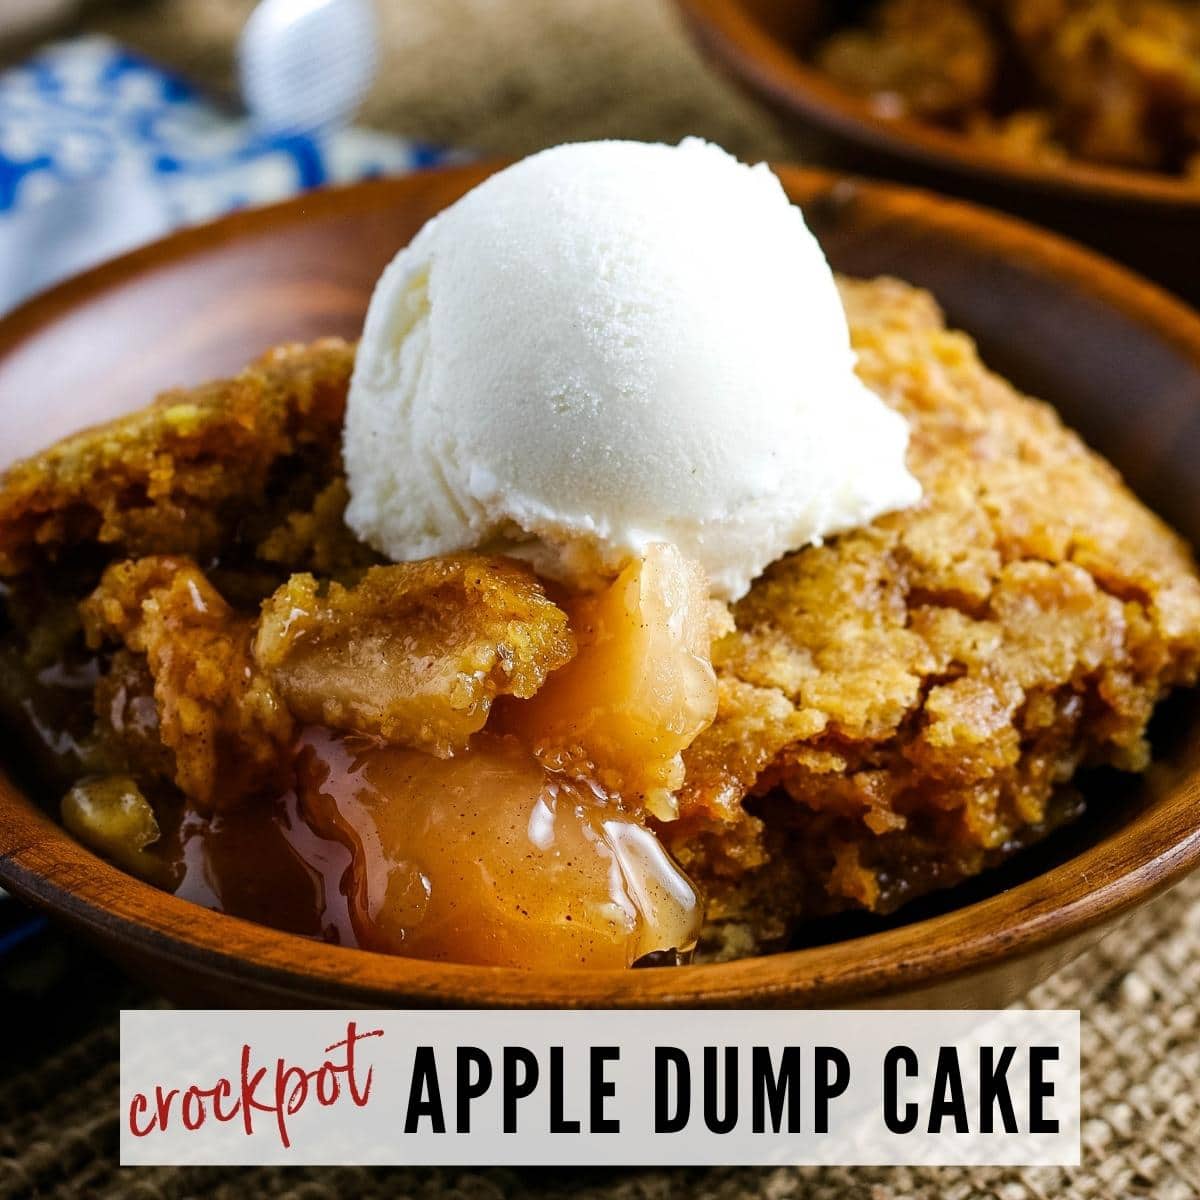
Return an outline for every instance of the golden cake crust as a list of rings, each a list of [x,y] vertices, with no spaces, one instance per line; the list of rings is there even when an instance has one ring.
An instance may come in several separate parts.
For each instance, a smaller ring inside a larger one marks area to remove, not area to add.
[[[1173,685],[1195,681],[1200,653],[1200,589],[1190,551],[1046,405],[1026,398],[983,366],[969,337],[949,330],[929,293],[885,279],[841,284],[863,379],[912,424],[909,464],[924,488],[920,505],[776,562],[734,609],[737,628],[714,646],[723,699],[717,721],[689,750],[684,822],[665,834],[694,872],[715,885],[718,912],[755,919],[763,879],[769,879],[779,933],[798,912],[852,906],[886,910],[915,893],[976,871],[1007,845],[1036,834],[1055,817],[1050,800],[1081,763],[1140,770],[1148,763],[1145,725],[1156,701]],[[750,814],[732,799],[747,788],[773,794]],[[743,867],[766,859],[757,879]]]
[[[63,439],[44,452],[14,465],[0,479],[0,576],[16,574],[80,543],[95,542],[127,555],[174,553],[203,558],[220,550],[237,522],[265,500],[272,469],[282,459],[307,456],[312,472],[329,476],[340,462],[340,430],[355,347],[332,337],[307,345],[288,345],[273,349],[234,378],[164,393],[149,407]],[[305,534],[317,538],[301,514],[275,537],[286,550]]]

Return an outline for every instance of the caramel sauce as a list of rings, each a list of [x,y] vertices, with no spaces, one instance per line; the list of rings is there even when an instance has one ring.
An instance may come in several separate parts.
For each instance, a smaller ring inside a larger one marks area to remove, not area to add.
[[[176,879],[175,894],[194,903],[285,931],[345,945],[358,945],[342,883],[350,865],[350,851],[343,843],[319,834],[302,815],[298,794],[293,790],[270,802],[249,804],[207,819],[183,809],[177,827],[166,836],[164,848],[173,864]]]
[[[649,829],[596,786],[546,769],[514,738],[478,734],[467,753],[451,759],[341,736],[319,727],[309,727],[296,746],[296,787],[270,804],[253,804],[207,819],[185,812],[176,832],[177,894],[198,904],[313,938],[420,958],[531,968],[623,968],[651,954],[691,951],[703,918],[700,897]]]

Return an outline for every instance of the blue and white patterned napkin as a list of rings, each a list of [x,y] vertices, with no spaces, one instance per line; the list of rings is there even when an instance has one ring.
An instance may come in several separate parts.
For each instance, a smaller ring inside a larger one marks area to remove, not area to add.
[[[234,208],[271,202],[315,186],[401,172],[437,163],[448,155],[428,146],[361,129],[278,135],[257,131],[244,116],[228,112],[202,97],[190,84],[101,36],[52,45],[24,64],[0,74],[0,312],[59,279],[158,236],[179,225],[206,220]]]

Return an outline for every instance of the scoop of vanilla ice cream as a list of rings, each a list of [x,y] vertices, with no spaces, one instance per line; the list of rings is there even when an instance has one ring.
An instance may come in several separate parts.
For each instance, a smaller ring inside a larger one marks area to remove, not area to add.
[[[382,274],[371,301],[350,390],[344,440],[351,528],[391,559],[408,560],[477,547],[526,557],[543,575],[591,587],[654,542],[669,541],[704,566],[715,597],[736,599],[771,560],[918,499],[921,488],[905,467],[907,424],[857,379],[843,307],[823,252],[767,166],[745,166],[714,145],[690,138],[677,146],[615,141],[563,145],[538,153],[492,176],[427,224]]]

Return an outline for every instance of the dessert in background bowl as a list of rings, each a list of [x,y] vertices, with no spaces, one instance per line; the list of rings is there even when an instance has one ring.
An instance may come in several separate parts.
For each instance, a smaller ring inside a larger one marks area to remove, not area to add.
[[[151,410],[63,443],[6,476],[3,513],[10,637],[6,691],[49,737],[50,765],[69,768],[75,742],[90,772],[68,789],[63,816],[98,851],[182,895],[310,936],[310,942],[212,914],[129,880],[139,924],[188,930],[182,945],[259,995],[486,999],[495,1002],[752,999],[747,986],[817,1002],[909,987],[932,972],[977,968],[1002,945],[1031,951],[1084,931],[1184,868],[1192,842],[1179,789],[1150,780],[1142,806],[1081,779],[1098,820],[1117,820],[1127,847],[1116,861],[1103,836],[1078,861],[1091,887],[1059,867],[992,901],[820,951],[765,952],[834,933],[821,915],[848,908],[883,914],[924,893],[1012,858],[1019,876],[1037,862],[1015,852],[1078,811],[1066,784],[1084,764],[1145,765],[1144,724],[1157,698],[1196,672],[1198,588],[1187,550],[1053,414],[990,374],[925,293],[890,279],[840,283],[859,368],[856,382],[839,292],[771,175],[697,146],[570,148],[495,177],[495,194],[576,154],[688,158],[724,204],[719,178],[764,199],[760,219],[806,248],[792,291],[776,262],[728,268],[780,280],[771,299],[823,334],[787,373],[756,366],[754,390],[794,387],[796,404],[757,415],[790,438],[818,438],[837,452],[783,497],[761,429],[718,428],[714,474],[690,493],[717,535],[757,483],[802,543],[791,552],[689,535],[686,504],[668,533],[619,488],[587,500],[607,521],[575,523],[570,480],[521,459],[519,437],[471,443],[453,409],[478,402],[453,386],[473,297],[446,289],[435,225],[388,275],[423,282],[422,304],[407,283],[378,290],[359,357],[336,340],[280,349],[229,381],[168,396]],[[492,395],[566,426],[583,468],[627,454],[616,439],[587,444],[589,408],[665,437],[696,405],[693,380],[715,378],[737,395],[737,354],[757,336],[718,302],[731,357],[705,343],[656,364],[661,325],[638,277],[640,254],[623,265],[547,207],[543,228],[563,234],[572,263],[599,247],[603,285],[574,293],[606,315],[577,323],[604,352],[583,372],[567,319],[554,341],[572,387],[505,388],[505,367],[490,365]],[[884,265],[929,282],[931,232],[958,255],[1000,238],[1071,283],[1097,268],[1111,316],[1096,321],[1096,366],[1104,371],[1114,331],[1157,316],[1171,336],[1145,338],[1141,378],[1195,386],[1197,361],[1176,349],[1191,320],[1109,267],[991,218],[905,197],[786,175],[839,264],[872,274]],[[72,895],[115,877],[28,810],[16,808],[5,880],[44,900],[71,874]],[[323,247],[386,228],[389,190],[457,196],[470,173],[359,189],[326,199]],[[421,409],[441,415],[418,463],[440,462],[433,484],[389,510],[388,476],[411,485]],[[540,280],[511,261],[488,301],[545,316]],[[758,953],[747,962],[628,974],[603,968],[684,959],[699,934],[701,956]],[[911,225],[908,251],[860,224],[865,205]],[[653,375],[663,410],[642,414],[627,371],[630,361]],[[849,507],[828,504],[832,487],[866,462],[871,486],[843,484]],[[659,184],[624,201],[650,228]],[[515,974],[420,962],[428,958],[521,965]],[[47,838],[60,862],[55,885],[34,877]],[[1159,772],[1190,769],[1159,736]],[[411,232],[435,205],[418,199],[399,220]],[[705,305],[687,290],[676,302],[703,329]],[[520,257],[530,243],[495,235],[481,243]],[[1005,339],[984,305],[974,312],[990,345]],[[452,208],[441,220],[456,248],[470,243]],[[351,518],[397,562],[361,541],[341,517],[351,496]],[[940,287],[961,308],[975,293],[945,276]],[[322,946],[322,938],[390,951],[384,957]],[[745,472],[737,446],[760,447],[760,469]],[[650,264],[670,299],[671,257]],[[385,442],[354,465],[353,439]],[[958,939],[935,954],[929,940],[954,926]],[[539,189],[571,210],[569,187]],[[140,941],[121,901],[122,937]],[[866,437],[839,441],[842,418]],[[363,285],[382,264],[364,253]],[[701,269],[723,253],[696,247]],[[660,486],[689,495],[679,473]],[[345,416],[348,470],[337,452]],[[547,360],[514,355],[521,372]],[[163,955],[152,939],[133,958]]]
[[[1185,0],[899,0],[838,5],[816,0],[677,0],[701,47],[748,89],[783,115],[804,154],[847,170],[934,187],[1003,208],[1069,234],[1136,267],[1195,302],[1200,298],[1194,273],[1176,249],[1191,239],[1200,216],[1200,187],[1195,176],[1200,38],[1194,6]]]
[[[1019,160],[1055,166],[1069,159],[1177,176],[1200,189],[1200,9],[1186,0],[878,0],[856,22],[827,34],[814,51],[813,62],[837,83],[868,98],[881,116],[912,116],[940,125]]]

